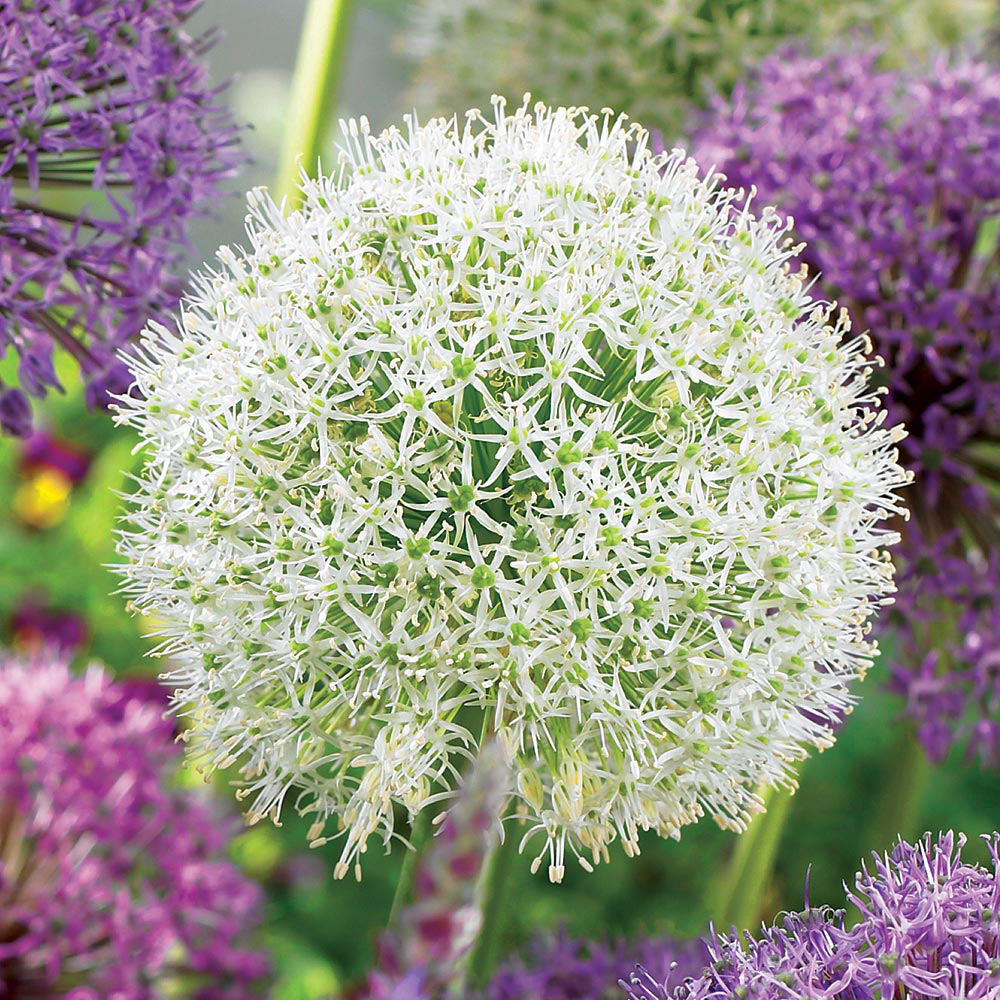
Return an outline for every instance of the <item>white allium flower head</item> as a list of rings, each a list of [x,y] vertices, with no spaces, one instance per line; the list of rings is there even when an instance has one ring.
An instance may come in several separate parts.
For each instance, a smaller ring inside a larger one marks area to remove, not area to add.
[[[277,814],[290,790],[300,811],[315,814],[313,840],[344,831],[342,876],[374,835],[392,836],[394,803],[413,813],[451,792],[463,760],[493,731],[515,769],[518,804],[558,881],[568,848],[589,869],[617,836],[631,855],[642,829],[673,836],[704,813],[739,829],[758,806],[757,783],[789,782],[792,763],[833,739],[830,724],[851,702],[848,686],[872,660],[866,617],[892,590],[884,518],[900,512],[893,491],[906,480],[869,384],[861,338],[843,344],[844,329],[789,270],[787,227],[769,210],[757,217],[679,152],[653,156],[641,128],[576,109],[527,108],[508,113],[498,99],[491,120],[471,111],[464,127],[443,118],[372,136],[364,120],[345,125],[349,144],[334,176],[303,181],[304,207],[287,215],[260,190],[250,194],[249,250],[220,249],[221,270],[201,275],[175,332],[147,330],[136,374],[141,397],[122,400],[119,420],[135,427],[149,447],[134,515],[121,534],[129,592],[138,608],[162,621],[200,756],[218,767],[243,762],[252,818]]]

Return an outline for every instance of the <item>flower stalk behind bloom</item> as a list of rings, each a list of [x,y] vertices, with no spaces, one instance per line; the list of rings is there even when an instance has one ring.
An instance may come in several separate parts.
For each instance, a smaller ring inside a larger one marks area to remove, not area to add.
[[[439,815],[440,828],[417,863],[414,900],[399,913],[380,942],[380,967],[370,978],[369,995],[373,1000],[392,995],[393,984],[418,977],[428,996],[454,995],[462,988],[464,963],[482,927],[482,868],[495,848],[500,829],[501,813],[507,798],[509,773],[504,755],[495,743],[485,744],[446,812]]]
[[[275,189],[275,197],[296,204],[300,196],[298,181],[302,170],[312,176],[325,146],[327,122],[335,105],[353,0],[310,0],[304,20],[290,99],[290,111]]]
[[[765,812],[755,817],[747,830],[733,845],[731,857],[708,882],[707,895],[708,910],[713,922],[722,927],[752,926],[760,915],[762,904],[770,884],[783,833],[792,804],[793,789],[766,789],[761,796],[765,802]]]
[[[738,830],[759,806],[758,784],[785,784],[809,746],[825,746],[873,654],[866,618],[892,591],[886,519],[902,514],[895,491],[907,481],[894,452],[903,430],[886,427],[860,338],[843,347],[842,321],[790,271],[786,224],[736,205],[736,194],[716,190],[680,152],[654,157],[643,130],[620,119],[526,104],[510,113],[498,98],[491,118],[472,111],[463,125],[440,119],[373,136],[364,121],[345,126],[349,140],[335,176],[303,181],[302,207],[287,217],[262,191],[250,194],[249,251],[219,250],[220,271],[203,273],[174,330],[150,329],[136,367],[140,398],[123,400],[119,417],[150,445],[131,514],[120,535],[127,589],[136,607],[162,621],[196,755],[213,766],[241,762],[251,818],[277,817],[290,790],[322,843],[332,818],[345,841],[337,875],[351,871],[372,835],[392,838],[395,802],[412,816],[453,787],[457,766],[492,731],[516,774],[513,795],[552,880],[562,879],[568,854],[588,869],[607,858],[615,838],[633,855],[642,829],[673,837],[705,813]]]

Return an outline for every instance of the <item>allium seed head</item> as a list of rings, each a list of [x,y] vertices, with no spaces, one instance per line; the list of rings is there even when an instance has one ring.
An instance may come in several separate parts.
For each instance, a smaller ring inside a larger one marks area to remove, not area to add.
[[[375,832],[390,837],[396,802],[412,813],[453,787],[457,765],[494,731],[514,771],[522,813],[550,850],[550,877],[561,879],[567,845],[589,869],[617,835],[631,854],[643,829],[673,836],[704,813],[739,828],[758,804],[758,782],[785,782],[808,745],[830,744],[829,721],[850,703],[848,685],[872,660],[865,619],[892,587],[883,518],[900,510],[892,492],[906,480],[894,454],[899,431],[884,428],[860,338],[843,347],[844,328],[785,266],[795,249],[772,211],[756,217],[679,153],[653,156],[639,127],[569,109],[506,112],[498,100],[494,120],[472,112],[463,128],[444,118],[375,136],[355,121],[335,176],[303,183],[303,207],[287,217],[259,190],[250,196],[249,251],[220,250],[221,270],[203,274],[174,331],[150,329],[137,368],[141,399],[123,401],[120,416],[150,445],[133,518],[121,535],[129,591],[137,607],[163,621],[182,699],[191,703],[195,746],[216,765],[243,761],[252,815],[276,814],[292,788],[300,810],[317,814],[316,839],[332,815],[346,833],[341,875]]]

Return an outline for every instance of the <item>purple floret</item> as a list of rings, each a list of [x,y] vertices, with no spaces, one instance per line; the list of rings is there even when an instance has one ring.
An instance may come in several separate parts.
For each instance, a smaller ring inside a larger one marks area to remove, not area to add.
[[[0,665],[0,997],[70,997],[74,1000],[149,1000],[166,995],[199,1000],[244,1000],[265,995],[262,980],[268,969],[266,957],[246,944],[246,934],[254,928],[261,903],[260,893],[224,855],[230,830],[198,794],[175,786],[177,752],[161,706],[133,696],[96,668],[74,678],[63,664],[40,659]]]
[[[900,591],[893,622],[902,629],[901,656],[893,668],[893,687],[902,694],[929,753],[938,760],[955,741],[971,735],[973,749],[996,761],[998,713],[993,655],[1000,651],[995,623],[976,604],[997,583],[996,554],[1000,549],[995,487],[1000,479],[1000,259],[996,227],[1000,213],[1000,70],[984,62],[940,60],[922,72],[881,70],[875,51],[810,58],[785,50],[766,60],[752,79],[738,87],[729,101],[719,101],[694,135],[694,150],[704,167],[716,166],[733,186],[756,187],[758,203],[776,205],[795,219],[794,234],[807,243],[800,260],[817,280],[816,293],[848,308],[857,336],[867,331],[887,366],[876,373],[887,390],[888,419],[908,427],[901,453],[916,479],[906,498],[914,516],[897,551]],[[971,620],[977,642],[970,646],[957,637]],[[915,573],[931,550],[939,569]]]
[[[213,39],[188,37],[182,27],[202,0],[0,0],[0,353],[12,347],[20,358],[19,379],[24,391],[39,398],[59,385],[53,363],[53,348],[64,347],[79,363],[92,403],[103,404],[109,392],[122,392],[131,382],[115,355],[151,320],[167,322],[183,287],[176,276],[190,220],[210,208],[223,178],[232,174],[241,157],[235,126],[210,83],[201,58]],[[9,434],[25,432],[24,397],[0,396],[0,423]]]
[[[992,862],[985,867],[962,860],[963,837],[948,833],[934,838],[929,835],[915,845],[899,843],[890,856],[874,856],[874,864],[858,873],[854,890],[847,899],[860,910],[861,920],[853,928],[845,929],[843,911],[810,908],[799,914],[786,914],[774,926],[764,929],[759,937],[714,935],[709,942],[710,961],[702,973],[673,989],[640,968],[626,989],[630,1000],[887,1000],[992,1000],[1000,995],[1000,871],[997,834],[985,838]]]

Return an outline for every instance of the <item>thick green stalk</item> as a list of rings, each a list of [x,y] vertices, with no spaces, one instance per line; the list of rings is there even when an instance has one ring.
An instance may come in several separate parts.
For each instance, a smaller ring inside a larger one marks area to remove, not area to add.
[[[739,930],[755,930],[761,913],[764,897],[771,879],[782,834],[789,814],[793,792],[786,789],[766,788],[762,793],[766,811],[754,818],[749,827],[737,840],[733,854],[710,889],[709,902],[710,915],[717,928],[728,931],[733,925]]]
[[[298,183],[301,169],[314,176],[319,158],[324,146],[326,126],[334,104],[340,75],[348,19],[353,0],[310,0],[304,21],[292,87],[289,115],[274,193],[276,200],[286,197],[291,208],[298,203]]]
[[[413,822],[409,839],[413,849],[406,851],[402,864],[399,879],[396,886],[388,921],[390,927],[394,924],[400,912],[410,900],[416,869],[424,847],[429,838],[431,827],[431,809],[425,808],[418,813]]]
[[[484,987],[489,980],[500,957],[509,892],[510,876],[518,854],[518,838],[515,830],[509,829],[503,843],[495,843],[487,860],[481,893],[482,924],[467,967],[467,984],[476,990]]]

